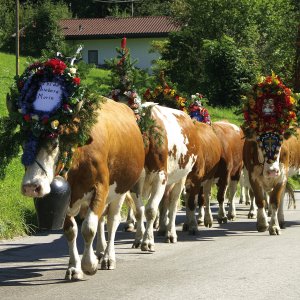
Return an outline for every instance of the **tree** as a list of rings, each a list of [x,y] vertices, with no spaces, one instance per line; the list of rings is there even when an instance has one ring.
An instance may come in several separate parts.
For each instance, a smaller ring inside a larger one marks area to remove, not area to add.
[[[172,9],[172,14],[174,18],[183,24],[182,31],[171,35],[169,44],[162,58],[169,61],[167,73],[173,82],[177,82],[181,90],[187,93],[198,91],[208,74],[204,73],[208,70],[204,65],[205,60],[204,40],[221,41],[223,34],[232,38],[237,48],[245,54],[244,49],[253,54],[245,56],[244,66],[249,65],[253,72],[257,69],[250,66],[256,65],[262,75],[268,75],[273,69],[287,83],[292,82],[295,51],[295,43],[298,23],[296,9],[292,0],[234,0],[230,1],[224,0],[177,0]],[[231,104],[232,100],[226,98],[231,96],[223,94],[223,99]],[[254,74],[249,74],[249,81]]]
[[[59,51],[63,46],[64,37],[61,32],[59,25],[59,20],[62,18],[69,17],[70,15],[68,8],[64,3],[60,2],[54,5],[50,0],[46,0],[35,6],[31,22],[25,29],[25,34],[21,41],[21,46],[20,50],[23,55],[41,56],[41,49]]]

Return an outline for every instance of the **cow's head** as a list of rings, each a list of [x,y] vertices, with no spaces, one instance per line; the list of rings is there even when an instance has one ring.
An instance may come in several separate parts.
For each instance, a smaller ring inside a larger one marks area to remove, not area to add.
[[[34,159],[30,164],[25,167],[25,173],[23,177],[21,191],[23,195],[36,198],[44,196],[51,192],[50,185],[54,178],[55,174],[55,170],[59,155],[59,147],[58,138],[43,142],[42,140],[38,145],[37,152]]]
[[[261,164],[263,164],[263,175],[268,178],[273,177],[277,177],[281,175],[280,161],[279,160],[283,138],[280,134],[273,132],[267,132],[265,133],[259,134],[256,138],[258,146],[258,159]]]

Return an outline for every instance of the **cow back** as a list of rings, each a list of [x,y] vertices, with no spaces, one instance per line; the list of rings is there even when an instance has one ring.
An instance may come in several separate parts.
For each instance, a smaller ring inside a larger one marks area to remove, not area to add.
[[[91,140],[89,144],[79,148],[75,154],[73,163],[68,175],[68,180],[72,188],[72,198],[80,198],[86,193],[91,191],[94,187],[96,182],[102,182],[109,185],[115,184],[116,188],[114,192],[122,194],[129,190],[138,179],[144,164],[144,146],[141,134],[136,122],[135,116],[130,108],[123,104],[107,99],[99,111],[98,121],[94,126],[91,133]]]

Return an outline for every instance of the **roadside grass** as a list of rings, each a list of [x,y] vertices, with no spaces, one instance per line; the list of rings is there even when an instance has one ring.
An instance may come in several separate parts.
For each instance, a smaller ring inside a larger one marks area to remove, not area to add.
[[[4,180],[0,180],[0,239],[5,239],[30,233],[36,226],[36,221],[33,201],[32,200],[21,195],[20,190],[20,183],[22,178],[23,168],[20,162],[20,158],[15,158],[8,167],[6,177]],[[15,56],[10,54],[0,53],[0,116],[4,116],[7,115],[6,104],[6,96],[13,81],[15,74]],[[20,72],[24,71],[25,62],[25,58],[20,58]],[[6,141],[0,141],[2,143]]]
[[[20,161],[20,156],[13,160],[8,167],[5,180],[0,180],[0,240],[33,233],[37,227],[37,223],[33,200],[29,198],[22,196],[20,192],[20,184],[23,174],[23,167]],[[15,73],[15,56],[10,54],[0,53],[0,116],[7,116],[6,103],[6,96],[13,81]],[[109,91],[109,71],[97,68],[93,68],[86,79],[83,79],[83,83],[91,86],[102,95],[107,95]],[[212,121],[223,120],[227,120],[237,125],[241,124],[241,117],[234,114],[234,109],[228,109],[216,107],[207,107],[212,117]],[[20,72],[21,74],[25,67],[26,58],[20,58]],[[300,189],[299,177],[292,182],[295,189]],[[215,187],[212,194],[215,199],[216,192]],[[124,215],[127,209],[123,210]],[[6,141],[0,141],[2,143]]]

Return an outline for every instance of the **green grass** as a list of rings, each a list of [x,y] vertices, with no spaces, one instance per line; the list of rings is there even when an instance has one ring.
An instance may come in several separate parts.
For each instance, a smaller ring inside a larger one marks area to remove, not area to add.
[[[36,222],[33,201],[32,199],[23,197],[20,192],[20,183],[22,178],[23,168],[19,158],[15,158],[8,167],[5,180],[0,180],[0,239],[9,238],[26,234],[30,232],[31,228],[34,228]],[[13,82],[13,79],[15,75],[15,56],[7,54],[0,53],[0,116],[7,115],[6,104],[6,95],[9,91],[9,88]],[[25,59],[21,57],[20,64],[20,71],[24,71]]]
[[[22,196],[20,192],[20,185],[23,174],[23,167],[20,162],[20,156],[12,161],[7,170],[6,178],[0,181],[0,240],[32,233],[36,227],[36,219],[33,200]],[[6,96],[13,81],[15,74],[15,55],[0,53],[0,117],[7,115],[6,104]],[[83,80],[84,83],[95,87],[101,94],[106,95],[109,91],[109,81],[108,79],[109,71],[95,68],[90,71],[87,78]],[[237,125],[241,125],[241,119],[234,114],[234,109],[215,108],[207,107],[210,113],[213,121],[220,120],[227,120]],[[20,58],[20,73],[24,70],[26,58]],[[300,189],[299,179],[293,179],[292,183],[296,189]]]

